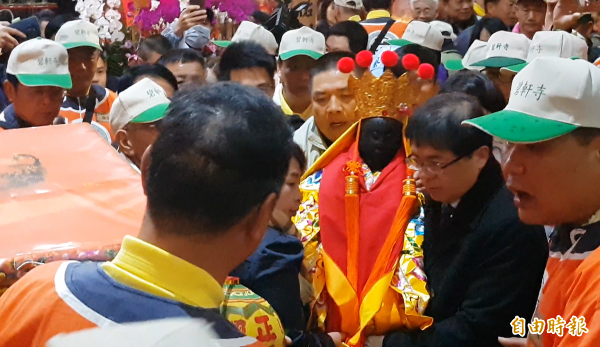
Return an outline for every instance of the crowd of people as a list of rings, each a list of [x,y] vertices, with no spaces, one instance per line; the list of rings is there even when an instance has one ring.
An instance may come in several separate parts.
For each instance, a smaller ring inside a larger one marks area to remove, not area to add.
[[[138,173],[148,203],[139,229],[124,238],[115,259],[105,262],[52,262],[34,268],[0,296],[0,347],[51,346],[168,346],[449,347],[468,346],[591,347],[600,345],[599,277],[600,249],[600,127],[599,8],[596,3],[564,0],[324,0],[318,23],[286,31],[279,40],[257,20],[241,22],[231,41],[211,40],[214,11],[190,4],[161,34],[142,39],[130,69],[122,76],[111,76],[96,25],[72,15],[39,14],[34,25],[39,35],[26,34],[7,25],[0,25],[0,104],[0,143],[5,130],[87,123]],[[223,312],[223,285],[231,277],[273,308],[279,325],[266,324],[253,335],[238,321],[228,321]]]

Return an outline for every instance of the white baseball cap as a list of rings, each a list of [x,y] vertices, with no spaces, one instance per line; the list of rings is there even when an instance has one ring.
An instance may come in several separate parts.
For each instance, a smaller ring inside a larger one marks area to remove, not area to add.
[[[66,89],[72,88],[72,80],[69,72],[68,59],[68,52],[63,46],[51,40],[40,38],[36,38],[22,43],[13,49],[8,60],[6,71],[9,74],[16,76],[20,83],[26,86],[54,86]]]
[[[500,69],[502,72],[512,74],[518,73],[530,62],[539,57],[577,58],[587,60],[588,54],[588,46],[584,39],[564,31],[537,31],[530,44],[528,56],[525,63],[515,65]]]
[[[448,71],[457,71],[467,69],[476,71],[480,71],[484,69],[483,67],[472,66],[473,63],[478,62],[484,59],[486,55],[487,51],[487,42],[476,40],[471,44],[468,50],[465,54],[462,60],[448,60],[444,65]]]
[[[444,39],[448,39],[455,40],[457,37],[451,24],[450,24],[446,22],[437,20],[434,20],[428,23],[432,26],[437,29],[441,32]]]
[[[94,328],[68,334],[60,334],[53,338],[47,343],[47,347],[78,347],[82,346],[91,347],[170,347],[174,346],[183,347],[219,347],[215,334],[206,321],[200,319],[180,318],[172,318],[170,319],[158,320],[139,323],[122,324],[104,328]]]
[[[63,24],[56,34],[55,41],[63,45],[67,49],[86,46],[92,47],[101,50],[99,35],[96,26],[90,22],[85,20],[73,20],[75,21],[70,21]]]
[[[487,43],[487,49],[485,59],[474,63],[473,66],[479,66],[493,68],[499,68],[519,64],[526,62],[527,56],[529,51],[530,41],[526,36],[522,34],[503,31],[499,31],[493,34],[492,34]]]
[[[429,23],[413,20],[407,26],[401,39],[397,40],[389,40],[386,42],[390,45],[399,46],[401,47],[410,44],[415,44],[441,52],[444,41],[444,38],[439,29]]]
[[[216,45],[225,48],[236,42],[249,41],[253,41],[264,47],[270,54],[275,55],[277,54],[278,45],[274,35],[262,26],[248,21],[242,21],[234,35],[230,41],[212,41]]]
[[[363,2],[362,0],[334,0],[335,5],[352,9],[359,10],[363,8],[364,7]]]
[[[318,59],[326,53],[325,37],[321,33],[305,26],[299,29],[287,31],[282,37],[279,52],[279,58],[282,60],[286,60],[296,56],[308,56],[314,59]]]
[[[164,118],[167,109],[170,103],[163,88],[148,78],[144,78],[119,94],[110,111],[109,118],[110,126],[115,133],[130,123],[152,123]]]
[[[597,113],[600,108],[600,69],[587,61],[553,57],[541,57],[532,61],[516,75],[512,83],[510,99],[506,107],[503,111],[462,122],[476,127],[495,137],[514,143],[533,143],[547,141],[569,133],[580,127],[600,128],[600,118]]]

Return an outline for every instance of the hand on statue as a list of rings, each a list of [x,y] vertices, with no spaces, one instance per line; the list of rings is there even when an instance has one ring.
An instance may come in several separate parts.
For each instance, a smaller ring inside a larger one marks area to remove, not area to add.
[[[207,13],[206,9],[200,9],[200,7],[196,5],[190,5],[181,13],[179,19],[175,22],[173,30],[175,34],[179,37],[183,37],[184,33],[189,29],[195,26],[205,24],[207,21]]]
[[[416,187],[418,192],[422,193],[426,193],[425,187],[423,185],[422,181],[420,177],[419,171],[415,171],[414,176]]]
[[[332,333],[328,333],[328,334],[332,339],[336,347],[342,347],[343,345],[344,340],[346,339],[346,335],[344,333],[338,332],[330,332]]]
[[[507,338],[499,337],[498,340],[503,347],[526,347],[527,345],[527,338]]]
[[[26,35],[20,31],[16,29],[12,28],[8,26],[0,26],[0,48],[3,51],[9,51],[16,47],[19,43],[15,37],[26,38]]]

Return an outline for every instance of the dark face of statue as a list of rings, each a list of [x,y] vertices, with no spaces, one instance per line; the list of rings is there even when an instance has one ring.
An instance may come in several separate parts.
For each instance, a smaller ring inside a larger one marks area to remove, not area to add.
[[[388,118],[372,118],[364,120],[363,119],[359,141],[359,152],[361,157],[372,171],[382,171],[395,157],[399,150],[403,149],[403,142],[402,123],[394,119]]]

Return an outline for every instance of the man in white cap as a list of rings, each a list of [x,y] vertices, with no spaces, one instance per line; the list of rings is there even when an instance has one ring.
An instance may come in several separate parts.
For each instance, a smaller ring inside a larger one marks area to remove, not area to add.
[[[16,47],[10,55],[6,69],[7,79],[4,83],[4,90],[11,103],[0,115],[0,129],[15,129],[36,126],[52,125],[54,120],[59,114],[65,91],[73,86],[69,72],[67,49],[50,40],[38,38],[24,42]]]
[[[334,16],[337,23],[354,19],[357,15],[360,19],[360,17],[364,10],[363,1],[361,0],[334,0],[333,6]]]
[[[325,37],[320,33],[308,27],[302,27],[302,28],[286,32],[282,37],[279,50],[278,66],[282,87],[280,91],[276,92],[273,99],[276,104],[281,106],[283,113],[290,117],[290,122],[294,129],[298,129],[312,114],[310,89],[309,87],[310,71],[314,67],[316,60],[326,53],[326,48]]]
[[[158,125],[164,116],[170,103],[163,88],[148,78],[144,78],[119,94],[113,105],[109,116],[111,129],[115,136],[115,140],[118,146],[119,151],[131,162],[132,166],[138,171],[141,163],[142,157],[147,148],[153,144],[159,134]]]
[[[600,286],[600,194],[600,118],[597,113],[600,108],[600,70],[592,64],[582,59],[576,60],[552,57],[541,57],[531,62],[516,75],[511,90],[511,97],[505,110],[464,122],[506,142],[502,155],[502,165],[507,184],[514,196],[520,219],[527,224],[555,225],[550,240],[550,254],[539,304],[529,329],[524,323],[530,317],[515,317],[511,324],[515,335],[523,337],[529,332],[529,346],[597,346],[600,338],[600,327],[598,297]]]
[[[500,31],[491,35],[487,43],[485,58],[480,61],[472,63],[471,66],[484,68],[484,72],[491,80],[495,82],[502,91],[507,101],[511,96],[510,92],[513,75],[500,74],[500,69],[509,66],[525,63],[530,49],[530,41],[525,35],[504,31]]]
[[[252,41],[257,43],[264,47],[267,52],[273,56],[277,55],[278,45],[274,35],[262,26],[248,21],[242,21],[240,24],[234,35],[230,41],[213,41],[216,46],[223,48],[227,48],[233,43],[248,41]]]
[[[91,123],[98,132],[108,140],[114,140],[114,134],[110,132],[108,115],[117,94],[101,86],[92,84],[95,75],[97,63],[101,49],[98,31],[95,25],[87,21],[81,20],[75,20],[63,24],[56,34],[55,41],[65,47],[68,52],[69,69],[73,82],[72,88],[68,90],[59,114],[70,123],[85,122]]]

